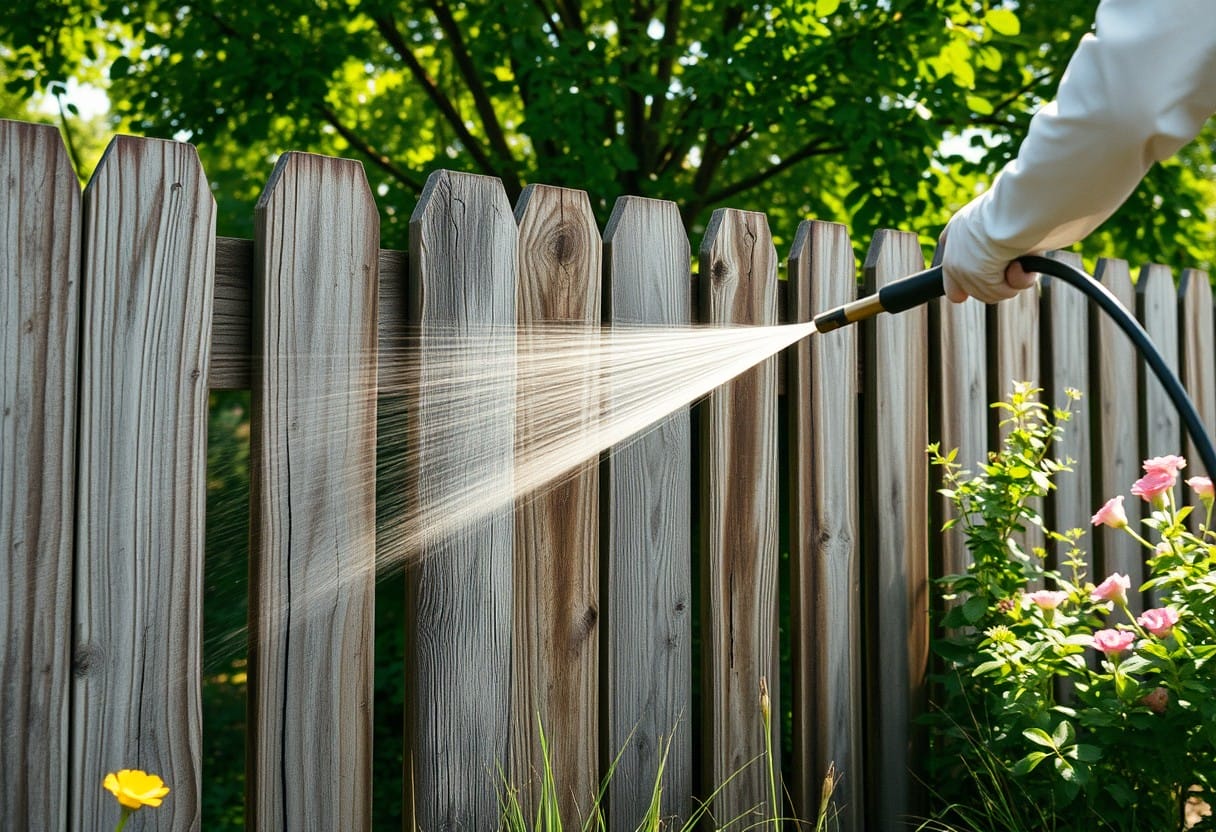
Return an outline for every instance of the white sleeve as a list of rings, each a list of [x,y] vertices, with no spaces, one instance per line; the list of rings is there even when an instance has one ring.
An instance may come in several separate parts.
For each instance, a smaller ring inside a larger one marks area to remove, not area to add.
[[[960,210],[947,226],[943,264],[948,294],[958,298],[958,288],[988,303],[1003,299],[1015,293],[1004,281],[1004,267],[1018,255],[1071,245],[1094,230],[1126,200],[1153,163],[1169,157],[1193,138],[1216,109],[1216,3],[1211,0],[1101,0],[1097,13],[1095,33],[1084,36],[1061,80],[1056,99],[1035,115],[1017,155],[997,177],[991,188]]]

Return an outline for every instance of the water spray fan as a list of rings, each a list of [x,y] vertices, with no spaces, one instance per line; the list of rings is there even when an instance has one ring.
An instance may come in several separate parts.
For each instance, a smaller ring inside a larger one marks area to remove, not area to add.
[[[1192,401],[1176,375],[1169,367],[1145,330],[1136,319],[1105,286],[1089,275],[1064,263],[1041,256],[1027,255],[1016,259],[1025,271],[1046,274],[1056,278],[1080,291],[1114,321],[1128,337],[1164,388],[1184,422],[1208,475],[1216,478],[1216,450]],[[902,312],[943,296],[945,292],[941,265],[890,283],[872,295],[824,312],[814,318],[815,329],[822,333],[870,318],[882,312],[893,313]]]

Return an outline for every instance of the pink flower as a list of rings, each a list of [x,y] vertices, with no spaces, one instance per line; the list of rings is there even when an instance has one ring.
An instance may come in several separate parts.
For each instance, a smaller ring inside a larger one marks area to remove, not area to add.
[[[1044,610],[1053,610],[1058,607],[1061,603],[1067,599],[1069,593],[1062,591],[1039,590],[1032,593],[1028,593],[1026,596],[1029,600]]]
[[[1179,470],[1186,467],[1186,461],[1183,457],[1175,455],[1165,455],[1167,456],[1156,457],[1145,460],[1142,464],[1143,470],[1148,474],[1164,472],[1175,478]]]
[[[1135,633],[1129,631],[1112,629],[1103,629],[1094,633],[1092,637],[1092,646],[1099,650],[1109,657],[1116,657],[1129,648],[1135,641]]]
[[[1100,601],[1114,601],[1122,604],[1126,603],[1126,594],[1131,585],[1129,576],[1118,573],[1113,573],[1092,591],[1092,599]]]
[[[1125,528],[1129,523],[1123,505],[1124,497],[1120,495],[1108,500],[1092,517],[1090,522],[1094,525],[1105,525],[1117,529]]]
[[[1174,486],[1176,482],[1176,477],[1165,470],[1156,470],[1148,473],[1133,484],[1131,490],[1132,494],[1140,497],[1147,502],[1157,505]]]
[[[1196,495],[1203,501],[1205,505],[1211,503],[1216,494],[1211,477],[1196,476],[1186,480],[1186,484],[1195,491]]]
[[[1137,623],[1149,632],[1156,636],[1161,637],[1168,635],[1179,619],[1178,613],[1174,609],[1168,608],[1156,608],[1147,610],[1137,618]]]

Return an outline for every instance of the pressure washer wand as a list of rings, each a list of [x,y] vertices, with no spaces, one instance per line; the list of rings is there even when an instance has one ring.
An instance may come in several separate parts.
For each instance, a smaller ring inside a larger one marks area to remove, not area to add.
[[[1046,274],[1059,279],[1080,291],[1118,324],[1153,371],[1182,417],[1189,435],[1194,443],[1208,475],[1216,477],[1216,451],[1200,417],[1185,389],[1137,320],[1105,286],[1087,274],[1059,261],[1036,255],[1017,257],[1018,262],[1025,271]],[[818,332],[824,333],[873,317],[881,312],[899,313],[944,296],[944,285],[941,265],[884,285],[875,294],[821,313],[812,320]]]

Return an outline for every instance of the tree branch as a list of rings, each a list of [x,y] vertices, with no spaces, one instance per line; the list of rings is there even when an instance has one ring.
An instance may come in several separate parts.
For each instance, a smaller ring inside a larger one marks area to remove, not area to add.
[[[444,0],[429,0],[428,4],[433,11],[450,43],[456,64],[472,97],[492,150],[498,157],[503,166],[500,173],[509,194],[514,197],[523,189],[516,170],[516,160],[508,144],[497,114],[483,80],[466,47],[463,35],[449,8]]]
[[[331,125],[349,144],[364,155],[371,161],[406,186],[416,191],[421,191],[424,183],[409,172],[399,167],[389,158],[341,122],[337,114],[324,104],[319,104],[315,108],[325,121]]]
[[[418,60],[403,38],[393,19],[382,14],[372,18],[381,34],[406,65],[417,82],[453,129],[483,173],[496,176],[500,175],[492,161],[482,148],[477,140],[468,130],[453,104]]]
[[[704,203],[711,204],[722,201],[757,186],[787,170],[797,164],[809,158],[840,153],[847,149],[844,145],[832,145],[819,142],[811,142],[793,153],[786,156],[778,163],[757,173],[728,185],[716,191],[706,194],[703,199]]]
[[[666,14],[664,20],[664,32],[660,47],[660,52],[656,75],[662,90],[652,103],[648,120],[648,132],[652,140],[651,145],[656,145],[667,101],[666,95],[672,81],[683,0],[667,0]],[[655,155],[657,162],[662,165],[662,153]]]

